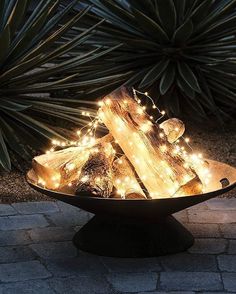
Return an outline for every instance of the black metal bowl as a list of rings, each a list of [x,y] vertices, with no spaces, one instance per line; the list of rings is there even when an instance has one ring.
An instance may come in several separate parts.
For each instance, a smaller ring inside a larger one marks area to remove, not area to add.
[[[147,219],[154,219],[175,213],[189,207],[227,192],[236,186],[236,169],[226,164],[215,161],[209,160],[208,159],[210,172],[212,175],[211,181],[203,194],[179,197],[155,199],[129,199],[107,198],[96,197],[90,194],[86,196],[79,196],[68,194],[46,189],[40,186],[38,186],[32,173],[30,170],[27,175],[27,180],[30,186],[36,190],[48,196],[75,206],[92,213],[102,215],[109,215],[123,217]],[[229,184],[224,187],[222,187],[221,179],[227,179]]]
[[[101,255],[121,257],[142,257],[163,255],[183,251],[190,247],[194,241],[193,235],[170,215],[189,207],[225,193],[236,187],[236,169],[226,164],[208,159],[210,172],[212,175],[210,183],[203,194],[179,197],[155,199],[132,199],[102,198],[91,195],[83,196],[77,196],[50,190],[38,186],[33,171],[29,171],[27,175],[27,180],[30,186],[41,193],[95,214],[95,216],[75,235],[74,240],[75,245],[83,250]]]

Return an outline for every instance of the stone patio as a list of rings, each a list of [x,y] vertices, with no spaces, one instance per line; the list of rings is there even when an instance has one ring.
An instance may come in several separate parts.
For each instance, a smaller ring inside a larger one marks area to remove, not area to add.
[[[209,201],[175,215],[195,236],[195,245],[187,252],[165,257],[138,259],[121,259],[95,256],[84,252],[78,251],[73,245],[71,240],[76,231],[89,220],[91,214],[60,202],[36,202],[18,203],[10,205],[0,205],[0,294],[11,294],[15,293],[26,294],[79,293],[77,294],[146,293],[154,294],[161,293],[231,293],[236,292],[236,199],[223,199],[218,198]]]

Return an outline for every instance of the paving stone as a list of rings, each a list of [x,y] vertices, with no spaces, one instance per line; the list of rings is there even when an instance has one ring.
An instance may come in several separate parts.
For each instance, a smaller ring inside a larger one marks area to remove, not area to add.
[[[27,232],[23,230],[18,230],[16,231],[0,231],[0,246],[15,245],[22,245],[29,244],[31,241]]]
[[[209,291],[211,292],[208,291],[206,292],[194,292],[196,293],[207,294],[211,293],[209,294],[227,294],[225,293],[229,294],[233,294],[233,293],[226,291],[228,292],[224,291],[219,291],[215,292]],[[170,293],[169,291],[168,293]]]
[[[26,281],[22,282],[10,283],[0,285],[0,293],[3,294],[55,294],[55,293],[50,287],[46,281],[35,280],[33,281]]]
[[[223,287],[222,287],[220,274],[216,273],[196,272],[162,272],[160,276],[160,288],[164,290],[174,290],[201,291],[213,291],[222,290]]]
[[[230,240],[229,243],[228,253],[231,254],[236,254],[236,240]]]
[[[0,247],[0,263],[7,263],[14,262],[25,261],[35,259],[36,255],[35,254],[29,247],[23,246],[19,246],[17,247]]]
[[[198,224],[189,223],[185,224],[185,226],[195,237],[200,238],[217,238],[221,237],[220,229],[218,224]]]
[[[221,271],[231,272],[235,272],[236,274],[236,255],[221,255],[217,257],[219,258],[218,259],[219,267]]]
[[[166,271],[181,271],[192,272],[217,271],[217,264],[215,256],[211,255],[201,254],[194,254],[181,253],[173,255],[159,257],[158,259],[161,263]]]
[[[236,215],[235,211],[223,211],[217,210],[219,211],[205,210],[199,211],[195,210],[192,210],[188,211],[189,222],[196,223],[218,223],[220,224],[225,223],[229,224],[230,223],[236,223]]]
[[[57,205],[60,211],[64,212],[73,213],[71,214],[75,213],[79,213],[77,212],[81,210],[81,209],[77,207],[71,205],[61,201],[57,201]]]
[[[181,222],[186,223],[188,222],[188,219],[187,210],[183,210],[174,214],[173,215],[177,220]]]
[[[104,264],[110,272],[124,272],[128,273],[129,272],[133,272],[137,273],[140,272],[149,272],[153,271],[157,272],[161,271],[161,267],[156,258],[141,258],[137,259],[133,258],[118,258],[102,257],[101,259]]]
[[[212,210],[235,210],[236,212],[236,198],[214,198],[208,201],[207,202],[207,206]]]
[[[45,213],[49,213],[58,212],[59,210],[58,206],[57,206],[56,202],[46,201],[43,201],[39,202],[29,202],[15,203],[11,205],[21,214],[32,214]]]
[[[73,236],[74,236],[75,232],[72,228],[67,228],[67,229],[60,227],[48,227],[46,228],[37,228],[29,231],[30,238],[35,242],[39,243],[40,242],[59,241],[63,241],[72,240]]]
[[[189,210],[207,210],[208,209],[207,202],[208,201],[204,202],[203,202],[196,205],[192,206],[186,209]]]
[[[236,224],[222,224],[221,226],[220,224],[220,229],[223,235],[223,237],[232,239],[236,239]]]
[[[27,229],[39,227],[45,227],[49,225],[47,221],[43,215],[15,215],[17,216],[1,217],[0,220],[0,230],[10,230]]]
[[[56,226],[66,227],[77,226],[82,226],[89,221],[89,216],[87,212],[79,209],[76,210],[74,210],[64,211],[47,215],[48,219],[53,222]]]
[[[92,275],[88,276],[80,276],[68,278],[57,278],[49,280],[49,283],[51,287],[55,290],[57,294],[110,294],[114,293],[110,287],[107,281],[102,277],[98,275],[95,276]]]
[[[31,247],[41,258],[48,259],[58,259],[71,258],[77,256],[77,250],[75,246],[70,241],[66,241],[64,242],[60,242],[44,243],[34,244],[30,245],[30,249]]]
[[[12,215],[16,215],[17,213],[17,212],[11,205],[5,204],[0,204],[0,216],[4,216],[8,215],[8,216]]]
[[[138,294],[193,294],[196,292],[188,291],[170,291],[166,292],[162,291],[150,291],[152,292],[147,291],[149,292],[138,292]],[[217,294],[220,294],[218,291]],[[212,294],[212,292],[210,293]]]
[[[114,289],[118,291],[131,293],[143,291],[152,291],[156,289],[158,274],[154,273],[111,273],[107,275],[108,282],[109,281]]]
[[[222,239],[218,239],[210,238],[212,239],[205,238],[201,238],[203,239],[195,239],[194,245],[188,250],[191,253],[213,254],[217,254],[224,253],[226,250],[227,244],[227,240]]]
[[[92,255],[88,255],[90,256],[79,256],[75,258],[66,258],[58,260],[50,260],[45,261],[47,269],[56,277],[63,277],[79,275],[89,275],[94,273],[95,274],[107,273],[108,271],[107,269],[100,260],[98,256]]]
[[[222,275],[223,285],[224,283],[224,288],[228,291],[236,292],[236,273],[223,273]]]
[[[38,261],[29,261],[25,262],[11,263],[5,264],[1,264],[0,267],[0,281],[3,282],[13,282],[29,280],[47,278],[51,276],[51,275],[42,264]]]

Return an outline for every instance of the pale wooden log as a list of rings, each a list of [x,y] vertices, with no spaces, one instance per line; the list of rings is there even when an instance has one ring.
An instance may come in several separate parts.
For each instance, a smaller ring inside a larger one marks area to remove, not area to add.
[[[173,195],[174,197],[185,196],[194,195],[198,195],[202,193],[203,189],[203,185],[198,176],[197,176],[183,186],[181,186],[177,192]]]
[[[163,133],[159,126],[151,122],[149,117],[138,103],[123,89],[120,91],[109,95],[105,98],[99,111],[99,116],[110,132],[118,143],[133,166],[136,172],[146,188],[151,198],[169,197],[173,195],[184,185],[196,177],[196,173],[190,168],[185,160],[180,155],[176,153],[173,145],[169,143],[166,136],[160,136],[160,133]]]
[[[185,131],[185,127],[184,123],[180,120],[176,118],[172,118],[165,121],[160,124],[160,128],[163,129],[164,132],[167,137],[167,138],[170,143],[174,143],[176,141],[183,135]]]
[[[38,183],[49,189],[54,189],[58,190],[63,187],[77,179],[78,179],[81,169],[85,162],[88,160],[91,150],[96,147],[96,145],[102,142],[111,142],[112,138],[111,134],[97,140],[93,146],[87,147],[72,147],[35,157],[32,162],[33,169],[38,178]]]
[[[96,152],[91,152],[88,159],[82,168],[80,174],[76,187],[76,194],[81,196],[91,194],[95,196],[102,197],[106,197],[106,198],[110,197],[113,188],[112,175],[112,164],[114,159],[115,153],[114,149],[110,143],[101,143],[96,146]]]
[[[128,199],[146,199],[146,197],[141,187],[136,178],[135,173],[131,165],[126,157],[127,156],[123,156],[113,162],[113,184],[117,191],[117,195],[115,197],[119,198]]]

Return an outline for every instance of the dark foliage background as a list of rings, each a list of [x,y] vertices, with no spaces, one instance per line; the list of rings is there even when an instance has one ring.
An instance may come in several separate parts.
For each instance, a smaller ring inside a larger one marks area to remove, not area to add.
[[[92,12],[87,15],[83,24],[84,28],[93,24],[102,18],[106,20],[99,28],[97,33],[89,40],[89,44],[103,45],[106,49],[122,43],[122,46],[110,52],[101,59],[89,64],[87,74],[81,80],[90,80],[84,88],[89,98],[102,96],[122,85],[133,86],[142,91],[149,91],[157,101],[160,106],[165,108],[170,115],[179,115],[188,114],[195,118],[201,119],[214,116],[218,122],[233,116],[235,110],[236,92],[236,41],[235,34],[236,12],[236,0],[147,0],[143,1],[131,0],[83,0],[85,5],[93,4]],[[83,31],[81,27],[76,29],[77,33]]]
[[[79,1],[71,1],[65,6],[61,0],[43,0],[39,1],[25,0],[0,0],[0,7],[0,169],[10,170],[12,163],[21,168],[21,160],[30,160],[35,152],[45,147],[49,140],[56,138],[63,140],[70,138],[71,130],[85,123],[85,121],[81,116],[81,112],[91,101],[75,99],[69,95],[69,90],[73,89],[76,93],[80,95],[80,85],[77,78],[81,74],[84,63],[100,58],[107,52],[98,48],[92,48],[85,43],[94,33],[100,22],[96,22],[90,27],[71,37],[66,37],[65,33],[69,30],[73,31],[73,25],[79,27],[79,23],[91,7],[87,7],[75,13],[72,9]]]

